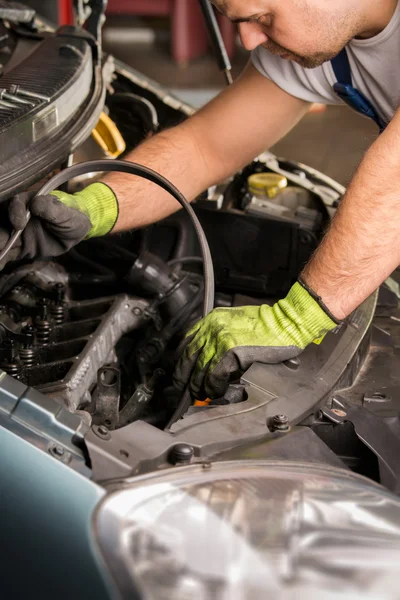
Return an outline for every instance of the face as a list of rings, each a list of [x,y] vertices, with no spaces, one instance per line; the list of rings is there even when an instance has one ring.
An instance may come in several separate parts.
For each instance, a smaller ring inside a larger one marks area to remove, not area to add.
[[[271,53],[296,62],[305,68],[314,68],[335,57],[346,44],[360,32],[363,24],[359,0],[213,0],[213,3],[220,12],[238,24],[239,32],[243,46],[249,51],[260,45]]]

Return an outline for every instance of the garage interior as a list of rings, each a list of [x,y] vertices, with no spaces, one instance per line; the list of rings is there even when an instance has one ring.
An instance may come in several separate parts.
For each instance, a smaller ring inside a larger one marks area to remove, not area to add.
[[[376,124],[346,107],[313,105],[297,126],[267,153],[248,153],[246,166],[210,186],[210,164],[225,167],[214,148],[205,161],[198,151],[206,126],[189,144],[175,144],[174,132],[194,132],[185,120],[226,87],[226,75],[219,68],[197,0],[0,0],[0,407],[0,501],[2,517],[0,599],[40,598],[44,600],[247,600],[317,598],[321,600],[397,600],[400,553],[400,271],[369,292],[341,322],[301,277],[337,214],[341,217],[346,189],[366,150],[377,137]],[[250,60],[232,24],[215,13],[235,80]],[[349,236],[362,246],[365,229],[356,225]],[[391,182],[375,179],[380,194]],[[278,0],[295,5],[321,0]],[[190,186],[208,179],[208,183],[194,193]],[[179,191],[187,184],[189,203]],[[339,296],[336,281],[331,297]]]
[[[207,101],[225,85],[224,75],[218,70],[217,64],[207,40],[202,16],[195,0],[108,0],[107,16],[103,30],[105,50],[166,87],[197,108]],[[345,107],[328,107],[324,110],[312,112],[293,130],[271,150],[278,155],[310,165],[344,185],[348,184],[365,151],[376,137],[376,128],[373,123]],[[27,3],[61,24],[72,22],[72,0],[31,0]],[[229,46],[228,52],[232,57],[232,73],[236,78],[247,63],[248,53],[241,47],[239,39],[233,32],[233,25],[225,39]],[[194,34],[179,33],[184,39],[178,42],[178,55],[174,57],[174,12],[183,10],[188,21],[193,29],[195,38],[191,48],[187,38]],[[225,29],[228,23],[220,21]],[[201,35],[196,29],[201,28]]]
[[[124,11],[121,2],[109,0],[109,15],[104,28],[104,43],[105,49],[128,64],[158,81],[197,107],[219,90],[225,85],[223,74],[219,70],[209,47],[205,56],[189,60],[182,66],[173,59],[171,51],[171,35],[170,17],[135,17]],[[287,136],[271,149],[275,154],[305,163],[323,172],[344,185],[348,184],[365,151],[376,137],[376,128],[373,123],[363,118],[346,107],[332,107],[320,112],[311,112]],[[248,54],[241,46],[237,37],[232,62],[233,77],[237,77],[248,61]],[[146,0],[146,5],[151,5],[153,0]]]

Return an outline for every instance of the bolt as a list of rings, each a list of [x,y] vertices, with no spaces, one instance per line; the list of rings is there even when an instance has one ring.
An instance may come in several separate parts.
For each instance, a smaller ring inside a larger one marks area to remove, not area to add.
[[[1,98],[11,102],[14,103],[30,106],[35,106],[35,103],[31,101],[24,99],[22,99],[12,94],[8,93],[6,89],[1,89],[0,92],[0,96]]]
[[[336,408],[332,409],[332,412],[336,415],[343,418],[347,416],[347,413],[345,411],[338,409],[334,409]]]
[[[107,441],[111,439],[111,435],[109,429],[104,425],[100,425],[98,426],[93,426],[92,429],[93,433],[98,437],[102,439]]]
[[[24,96],[28,98],[36,99],[48,102],[50,101],[50,98],[41,94],[40,94],[26,90],[26,89],[22,88],[18,85],[12,84],[9,89],[9,92],[14,95],[15,94]]]
[[[56,294],[56,302],[60,303],[61,302],[64,300],[65,296],[65,286],[61,283],[56,283],[53,288]]]
[[[9,102],[5,100],[0,99],[0,106],[4,108],[14,109],[19,108],[19,106],[13,103]]]
[[[289,419],[286,415],[282,414],[278,414],[274,416],[273,417],[271,421],[272,429],[272,430],[279,431],[285,431],[289,430],[290,426],[289,423]]]
[[[375,392],[365,394],[364,397],[364,402],[370,402],[381,403],[388,402],[391,400],[391,396],[379,391],[373,391]]]
[[[55,455],[60,456],[60,457],[64,455],[64,448],[62,446],[56,445],[58,446],[54,446],[53,451]]]
[[[63,458],[66,454],[64,448],[60,445],[51,445],[48,449],[49,453],[56,457],[61,458]]]
[[[299,367],[301,363],[300,364],[300,360],[298,357],[294,357],[294,358],[289,359],[283,363],[286,367],[292,370],[297,370]]]
[[[28,325],[24,327],[23,326],[22,333],[26,336],[26,340],[23,344],[24,347],[29,347],[33,346],[34,342],[34,338],[36,331],[36,330],[32,325]]]
[[[35,329],[33,326],[34,325],[27,325],[22,329],[22,333],[27,334],[34,334],[36,330]]]
[[[47,299],[43,298],[40,298],[37,302],[37,306],[39,307],[38,314],[39,317],[43,320],[47,319],[48,313],[48,303]]]
[[[194,456],[194,451],[193,447],[188,444],[184,443],[179,443],[174,446],[171,450],[169,454],[169,462],[174,465],[178,464],[182,465],[183,464],[189,464]]]

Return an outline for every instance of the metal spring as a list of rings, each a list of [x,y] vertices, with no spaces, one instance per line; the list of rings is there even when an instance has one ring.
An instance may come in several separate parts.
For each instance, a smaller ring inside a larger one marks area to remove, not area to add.
[[[33,347],[21,347],[19,351],[20,358],[23,363],[25,367],[31,367],[35,364],[36,354],[36,349]]]
[[[22,362],[18,360],[13,360],[15,361],[11,362],[6,361],[2,363],[1,367],[7,374],[16,378],[20,378],[22,371],[23,366]]]
[[[63,323],[66,319],[66,307],[65,303],[58,303],[56,304],[52,304],[50,307],[50,314],[55,323],[55,324],[59,325]]]
[[[36,339],[39,344],[48,344],[52,330],[50,322],[46,320],[43,321],[38,319],[35,323],[36,331]]]

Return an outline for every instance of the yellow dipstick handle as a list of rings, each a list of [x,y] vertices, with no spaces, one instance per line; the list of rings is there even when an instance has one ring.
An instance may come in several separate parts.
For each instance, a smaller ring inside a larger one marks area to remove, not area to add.
[[[92,136],[97,143],[108,157],[113,158],[119,157],[126,149],[126,144],[118,128],[109,116],[103,112],[102,112],[99,120],[95,128],[92,132]]]

